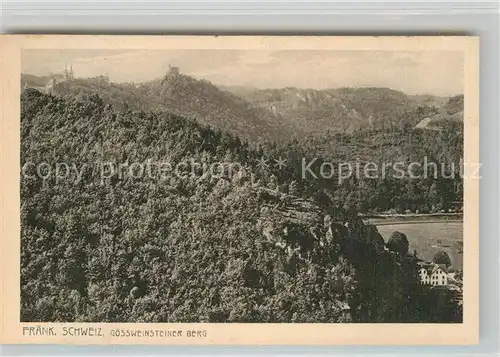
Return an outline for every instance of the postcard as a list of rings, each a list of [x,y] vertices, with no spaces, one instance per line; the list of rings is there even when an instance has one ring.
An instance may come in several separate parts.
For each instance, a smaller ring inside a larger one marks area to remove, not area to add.
[[[178,36],[4,35],[0,37],[1,82],[1,343],[14,344],[287,345],[477,345],[479,337],[478,241],[479,131],[479,38],[468,36]]]

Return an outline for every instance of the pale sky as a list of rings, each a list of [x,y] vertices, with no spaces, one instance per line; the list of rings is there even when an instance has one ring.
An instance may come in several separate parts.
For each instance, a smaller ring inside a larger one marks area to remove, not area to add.
[[[89,77],[105,74],[114,82],[140,82],[162,77],[168,69],[169,64],[180,67],[180,72],[200,79],[204,78],[215,84],[226,85],[249,86],[259,88],[273,88],[290,87],[319,89],[345,87],[387,87],[411,94],[455,95],[463,92],[464,70],[464,58],[462,52],[444,51],[404,52],[398,51],[378,51],[286,50],[276,51],[254,50],[249,51],[235,50],[24,50],[22,60],[23,73],[38,75],[63,72],[66,63],[72,65],[76,77]]]

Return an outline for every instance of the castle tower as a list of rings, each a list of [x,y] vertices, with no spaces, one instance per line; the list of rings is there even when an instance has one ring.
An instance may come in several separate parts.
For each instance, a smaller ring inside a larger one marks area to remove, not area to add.
[[[173,66],[169,64],[169,72],[174,75],[179,75],[180,72],[179,67]]]

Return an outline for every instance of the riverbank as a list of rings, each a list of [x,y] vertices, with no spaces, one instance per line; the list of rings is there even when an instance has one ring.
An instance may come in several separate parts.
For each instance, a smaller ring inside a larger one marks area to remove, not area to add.
[[[379,225],[392,225],[396,224],[419,223],[442,223],[446,222],[461,223],[463,222],[463,213],[432,213],[430,214],[375,214],[361,215],[362,219],[367,221],[372,224]]]

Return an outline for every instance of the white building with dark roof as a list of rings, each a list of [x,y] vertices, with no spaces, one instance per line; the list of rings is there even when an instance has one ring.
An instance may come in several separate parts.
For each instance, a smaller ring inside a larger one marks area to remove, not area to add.
[[[448,275],[446,266],[442,264],[438,264],[426,262],[420,263],[419,271],[419,275],[421,283],[434,286],[448,286]]]

